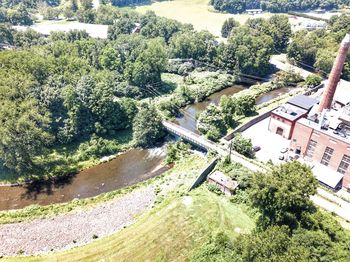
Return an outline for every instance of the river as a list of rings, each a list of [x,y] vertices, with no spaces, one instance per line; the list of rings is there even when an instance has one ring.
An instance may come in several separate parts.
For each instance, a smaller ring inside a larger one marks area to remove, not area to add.
[[[118,156],[109,162],[104,163],[82,171],[69,179],[52,183],[47,182],[30,186],[19,186],[14,187],[4,186],[0,187],[0,210],[19,209],[33,204],[46,205],[57,203],[61,203],[70,201],[76,198],[84,198],[93,197],[105,192],[111,191],[135,184],[141,181],[151,178],[164,172],[168,168],[161,165],[165,155],[164,147],[144,150],[134,149],[129,151]]]
[[[230,96],[235,94],[249,87],[249,85],[235,85],[215,93],[210,96],[204,101],[186,106],[183,110],[185,113],[180,117],[176,118],[175,124],[176,123],[185,128],[192,131],[192,132],[199,133],[196,126],[196,117],[199,113],[203,112],[210,103],[214,103],[215,105],[219,104],[220,100],[223,95]],[[256,104],[258,105],[269,101],[275,98],[284,94],[288,93],[293,88],[279,88],[281,89],[274,90],[262,95],[256,99]]]
[[[21,186],[17,187],[5,186],[0,187],[0,210],[19,209],[33,204],[46,205],[67,202],[77,198],[81,199],[96,196],[102,193],[108,192],[135,184],[158,175],[167,170],[167,167],[160,166],[165,156],[164,146],[159,148],[143,150],[139,149],[134,149],[120,155],[109,162],[98,165],[80,172],[74,176],[70,177],[64,181],[48,182],[27,186]],[[183,117],[177,118],[177,123],[181,126],[197,133],[195,116],[204,110],[211,103],[218,104],[223,95],[229,96],[239,92],[249,87],[245,85],[234,85],[211,95],[205,101],[193,104],[188,106],[184,109],[186,113]],[[257,104],[261,104],[277,97],[290,91],[290,88],[282,88],[263,95],[257,99]]]

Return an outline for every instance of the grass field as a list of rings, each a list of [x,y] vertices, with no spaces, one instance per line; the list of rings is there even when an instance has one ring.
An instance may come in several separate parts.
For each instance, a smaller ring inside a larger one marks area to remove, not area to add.
[[[158,15],[177,20],[183,23],[189,23],[193,25],[196,30],[207,30],[215,35],[215,36],[220,37],[221,35],[221,29],[222,25],[227,18],[232,17],[241,23],[244,23],[248,18],[257,17],[245,14],[237,15],[220,13],[214,10],[212,6],[209,5],[209,0],[175,0],[169,1],[156,2],[150,5],[146,5],[135,8],[138,12],[144,13],[149,10],[153,11]],[[268,17],[271,15],[267,13],[260,15],[264,17]]]
[[[135,224],[111,236],[91,243],[91,244],[64,252],[41,257],[27,257],[10,259],[13,261],[188,261],[193,254],[193,252],[207,241],[211,234],[220,230],[224,232],[233,240],[239,233],[249,233],[254,226],[254,221],[238,206],[232,203],[225,197],[215,195],[202,186],[202,187],[194,191],[187,196],[179,196],[168,199],[145,215],[141,217]]]

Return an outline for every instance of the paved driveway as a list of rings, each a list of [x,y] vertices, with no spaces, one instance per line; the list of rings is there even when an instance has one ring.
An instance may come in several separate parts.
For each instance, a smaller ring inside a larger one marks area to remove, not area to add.
[[[278,135],[273,133],[268,130],[269,118],[268,118],[254,125],[242,133],[243,136],[251,139],[254,146],[260,146],[261,150],[256,153],[257,159],[265,162],[271,159],[275,163],[279,163],[283,162],[278,159],[280,152],[282,148],[289,148],[290,141]]]

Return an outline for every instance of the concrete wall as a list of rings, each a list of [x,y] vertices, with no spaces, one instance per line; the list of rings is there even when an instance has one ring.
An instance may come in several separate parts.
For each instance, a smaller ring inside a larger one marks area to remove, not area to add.
[[[198,187],[203,183],[206,181],[208,175],[212,172],[216,165],[219,159],[217,156],[203,171],[202,171],[196,180],[190,188],[189,191],[190,191]]]
[[[252,126],[265,119],[269,117],[270,116],[272,111],[276,109],[277,108],[274,108],[265,113],[260,115],[246,123],[247,124],[244,124],[235,129],[232,133],[229,134],[224,137],[225,140],[229,141],[234,138],[235,134],[240,133],[246,130]]]

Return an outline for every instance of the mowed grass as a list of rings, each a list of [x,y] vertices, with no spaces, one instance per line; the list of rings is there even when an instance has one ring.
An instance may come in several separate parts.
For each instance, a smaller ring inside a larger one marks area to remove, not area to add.
[[[147,5],[136,7],[136,10],[140,12],[140,13],[144,13],[149,10],[154,11],[157,15],[177,20],[180,22],[192,24],[196,30],[207,30],[219,38],[221,35],[221,28],[225,20],[231,17],[242,24],[246,22],[248,18],[259,17],[269,17],[272,15],[269,13],[265,13],[261,15],[257,16],[253,16],[245,14],[239,14],[239,15],[219,13],[209,4],[209,0],[175,0],[171,1],[165,1],[152,3],[151,5]]]
[[[209,239],[210,235],[220,230],[224,232],[233,240],[239,233],[249,233],[254,226],[254,222],[238,205],[231,203],[226,197],[214,195],[203,186],[184,197],[180,196],[169,198],[141,218],[134,224],[111,236],[91,243],[85,246],[77,248],[64,252],[41,257],[27,257],[10,259],[13,261],[189,261],[196,249],[200,247]]]

